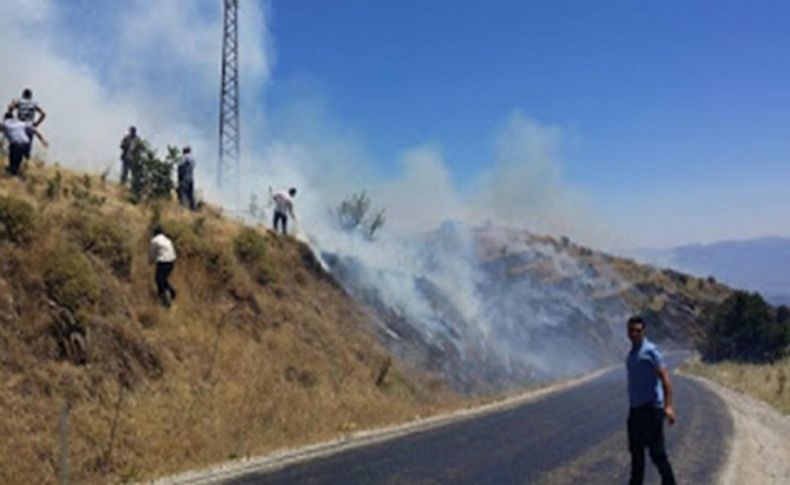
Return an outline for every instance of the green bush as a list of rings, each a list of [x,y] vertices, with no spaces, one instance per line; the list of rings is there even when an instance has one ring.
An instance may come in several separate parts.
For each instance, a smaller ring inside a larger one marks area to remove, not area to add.
[[[178,159],[178,148],[168,146],[168,154],[165,160],[159,159],[155,151],[147,141],[142,141],[134,147],[132,153],[131,174],[132,178],[131,182],[132,202],[139,202],[145,200],[152,200],[170,197],[174,187],[172,176],[172,170]]]
[[[117,221],[106,216],[97,216],[85,217],[84,213],[76,214],[68,221],[67,226],[75,239],[82,249],[95,255],[107,263],[116,276],[127,280],[131,277],[132,257],[131,234]]]
[[[708,361],[731,360],[746,362],[769,362],[779,359],[787,353],[790,342],[790,325],[787,320],[789,311],[785,308],[775,310],[767,304],[759,294],[736,291],[719,306],[702,314],[701,318],[705,334],[699,345],[703,357]]]
[[[88,259],[78,247],[71,243],[59,244],[59,245],[47,254],[44,263],[44,280],[48,295],[54,300],[71,311],[76,312],[93,304],[98,301],[101,288],[100,283]]]
[[[0,239],[4,239],[19,244],[29,243],[33,238],[36,227],[36,216],[34,208],[27,202],[11,197],[6,197],[0,196]]]

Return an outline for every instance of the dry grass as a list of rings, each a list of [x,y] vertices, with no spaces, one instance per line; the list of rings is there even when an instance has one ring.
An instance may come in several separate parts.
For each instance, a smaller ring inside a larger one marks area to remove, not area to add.
[[[383,379],[382,370],[391,358],[368,332],[368,318],[317,266],[306,246],[258,228],[267,247],[255,254],[257,268],[245,267],[233,247],[241,227],[210,208],[198,214],[187,213],[170,201],[157,208],[127,204],[123,190],[96,177],[72,174],[55,168],[31,167],[25,180],[0,179],[0,195],[26,201],[37,209],[37,224],[28,243],[0,240],[0,433],[0,483],[56,483],[59,458],[57,418],[67,400],[71,405],[69,438],[71,479],[75,483],[128,482],[284,447],[321,440],[357,429],[394,423],[459,406],[459,399],[434,381],[395,364]],[[156,215],[176,233],[179,258],[171,281],[180,292],[173,308],[166,311],[157,305],[151,268],[146,264],[148,229]],[[74,298],[71,304],[77,323],[65,324],[53,311],[48,300]],[[96,287],[86,288],[72,272],[87,271]],[[112,248],[121,243],[131,251],[131,258],[118,258]],[[53,289],[51,267],[57,262],[57,283],[69,291]],[[52,258],[72,255],[76,268]]]
[[[697,359],[690,361],[683,367],[682,371],[701,376],[716,382],[722,385],[739,391],[768,403],[783,414],[790,414],[790,361],[790,356],[771,364],[745,364],[730,362],[725,362],[714,364],[707,364]]]

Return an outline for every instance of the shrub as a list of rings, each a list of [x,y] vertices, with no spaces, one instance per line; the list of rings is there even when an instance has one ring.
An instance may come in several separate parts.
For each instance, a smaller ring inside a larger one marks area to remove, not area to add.
[[[61,305],[74,312],[93,304],[98,300],[100,293],[100,283],[94,272],[90,262],[78,247],[70,243],[60,244],[46,255],[44,263],[44,280],[49,296]]]
[[[166,160],[158,159],[156,152],[147,141],[142,141],[133,148],[132,155],[132,179],[131,183],[132,201],[137,202],[162,198],[169,198],[174,187],[172,176],[172,169],[178,159],[178,149],[169,145]]]
[[[256,263],[262,261],[266,253],[266,240],[262,235],[252,228],[244,227],[239,233],[234,240],[234,246],[235,252],[240,261],[244,263]]]
[[[194,232],[193,226],[183,221],[173,220],[160,222],[166,235],[172,239],[175,246],[176,252],[179,257],[192,257],[200,254],[205,242]]]
[[[27,202],[11,197],[6,197],[0,196],[0,239],[8,240],[18,244],[24,244],[32,241],[36,227],[36,217],[34,208]]]
[[[240,262],[244,264],[245,268],[253,279],[262,285],[267,285],[276,279],[275,274],[271,266],[266,259],[267,243],[265,237],[258,232],[251,228],[243,228],[239,233],[234,240],[234,245],[235,253]]]
[[[229,282],[233,278],[232,263],[231,258],[225,250],[219,246],[205,244],[202,249],[201,254],[204,266],[207,272],[216,282],[223,283]]]
[[[67,225],[81,248],[95,255],[107,263],[116,276],[127,280],[131,277],[132,257],[132,248],[130,242],[131,236],[119,222],[106,216],[96,216],[85,218],[83,214],[75,214],[69,221]]]
[[[701,353],[706,360],[715,361],[726,359],[747,362],[763,362],[776,360],[786,354],[790,343],[790,326],[787,321],[787,309],[781,309],[774,311],[759,294],[736,291],[719,306],[704,313],[701,317],[705,334],[699,345]]]
[[[342,229],[348,232],[358,230],[367,238],[372,239],[377,231],[381,229],[386,221],[385,216],[385,210],[381,209],[374,213],[370,214],[371,202],[365,191],[357,194],[353,194],[342,201],[336,210],[337,219]]]
[[[195,226],[183,221],[172,220],[162,222],[163,230],[173,241],[177,255],[181,258],[198,260],[203,266],[214,281],[224,283],[231,281],[233,274],[231,257],[225,248],[211,240],[208,236],[195,234]]]

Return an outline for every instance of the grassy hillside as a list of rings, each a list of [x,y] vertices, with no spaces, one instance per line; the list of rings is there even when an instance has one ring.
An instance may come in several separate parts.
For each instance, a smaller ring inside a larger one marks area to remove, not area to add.
[[[137,480],[290,445],[315,441],[361,428],[401,421],[457,405],[458,399],[433,380],[401,368],[369,333],[368,316],[362,312],[321,269],[307,246],[259,228],[244,228],[208,206],[196,214],[184,211],[172,203],[132,206],[121,188],[98,177],[30,166],[25,180],[0,179],[0,410],[0,483],[55,483],[60,465],[58,419],[67,404],[70,410],[67,437],[71,480],[75,483]],[[155,295],[153,271],[146,261],[150,226],[159,220],[174,239],[179,257],[171,281],[180,292],[172,309],[161,309]]]

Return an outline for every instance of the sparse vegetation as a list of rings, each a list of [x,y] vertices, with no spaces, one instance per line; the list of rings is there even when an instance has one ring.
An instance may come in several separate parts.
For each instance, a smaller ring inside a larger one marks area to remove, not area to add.
[[[1,201],[15,200],[27,223],[2,227],[0,239],[21,238],[25,243],[2,242],[9,250],[0,252],[0,379],[7,384],[0,391],[4,411],[0,421],[0,483],[56,483],[59,455],[57,417],[69,402],[69,466],[72,483],[111,483],[137,481],[221,461],[230,456],[242,457],[338,436],[350,430],[394,423],[458,405],[458,399],[435,382],[412,374],[394,361],[391,369],[381,370],[389,355],[367,334],[368,317],[318,269],[308,247],[290,238],[275,239],[249,228],[240,228],[209,208],[200,216],[184,212],[167,199],[134,206],[117,197],[118,186],[61,169],[35,166],[25,175],[39,177],[42,189],[32,194],[22,185],[0,181]],[[157,305],[147,253],[151,222],[156,218],[173,238],[179,258],[171,281],[180,292],[171,310]],[[104,204],[74,203],[87,192],[90,197],[106,198]]]
[[[386,221],[384,208],[371,213],[371,201],[366,192],[363,191],[352,195],[343,200],[336,210],[337,218],[341,228],[348,232],[359,231],[367,238],[374,238],[375,234],[383,227]]]

